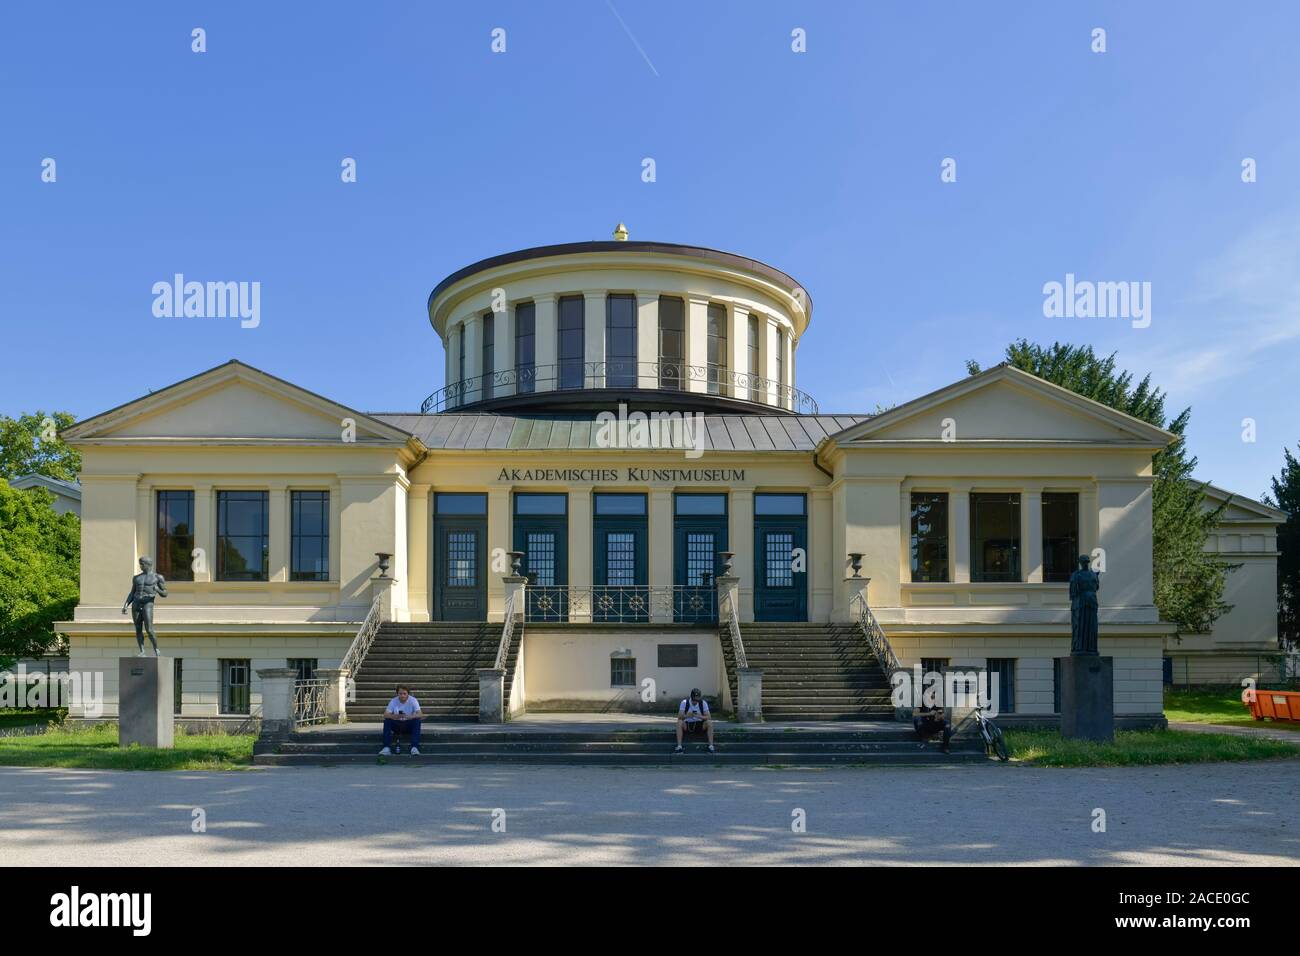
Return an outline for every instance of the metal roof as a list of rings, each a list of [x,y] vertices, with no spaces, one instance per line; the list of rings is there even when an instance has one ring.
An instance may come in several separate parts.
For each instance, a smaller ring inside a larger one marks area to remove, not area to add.
[[[432,309],[433,303],[444,291],[462,280],[488,269],[521,261],[578,254],[643,252],[673,255],[704,260],[744,269],[792,290],[802,289],[806,315],[811,319],[812,307],[811,297],[794,278],[782,271],[757,259],[706,247],[656,241],[604,240],[545,245],[501,254],[478,261],[453,272],[437,284],[428,298],[428,308]]]
[[[414,435],[432,450],[605,450],[595,440],[598,430],[594,416],[570,416],[549,414],[521,415],[480,412],[476,413],[445,413],[432,415],[376,413],[370,416]],[[869,415],[761,416],[705,413],[701,451],[812,451],[824,438],[869,419]]]

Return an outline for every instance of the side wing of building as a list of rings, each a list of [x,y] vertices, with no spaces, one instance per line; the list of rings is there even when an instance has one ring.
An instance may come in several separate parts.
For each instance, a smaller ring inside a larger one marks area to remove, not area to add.
[[[1277,527],[1287,519],[1285,513],[1247,497],[1212,486],[1206,486],[1206,509],[1227,505],[1205,548],[1235,567],[1228,572],[1224,600],[1232,608],[1218,619],[1210,632],[1170,638],[1166,650],[1166,680],[1176,685],[1217,684],[1239,684],[1242,679],[1277,680],[1283,659],[1278,641],[1277,595]]]
[[[421,452],[406,433],[234,361],[75,425],[64,436],[83,455],[81,598],[73,619],[57,626],[68,637],[72,670],[105,672],[106,714],[116,714],[117,657],[137,653],[134,626],[122,609],[141,555],[151,557],[167,582],[168,597],[156,601],[155,626],[162,653],[176,658],[177,713],[236,722],[258,709],[258,668],[294,666],[303,671],[337,665],[370,607],[377,552],[392,554],[393,576],[405,579],[406,468]]]

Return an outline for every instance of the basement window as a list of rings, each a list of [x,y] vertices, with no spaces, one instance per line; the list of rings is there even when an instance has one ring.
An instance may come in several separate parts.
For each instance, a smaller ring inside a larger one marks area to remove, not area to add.
[[[636,659],[628,657],[619,658],[611,658],[610,665],[610,683],[612,687],[636,687]]]

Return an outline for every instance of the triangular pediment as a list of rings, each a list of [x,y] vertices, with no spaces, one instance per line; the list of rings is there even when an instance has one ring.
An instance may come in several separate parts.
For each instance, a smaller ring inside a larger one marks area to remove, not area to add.
[[[1227,501],[1227,505],[1219,519],[1220,522],[1251,522],[1282,523],[1286,521],[1286,513],[1256,500],[1210,485],[1205,486],[1205,508],[1209,510],[1216,508]],[[1199,481],[1191,480],[1189,484],[1200,485]]]
[[[68,441],[228,440],[232,441],[339,442],[346,426],[343,420],[352,419],[356,443],[404,445],[410,436],[402,430],[234,360],[79,423],[62,433]]]
[[[1009,366],[999,366],[890,410],[832,437],[840,447],[888,442],[1049,442],[1142,445],[1162,447],[1174,438],[1170,433]]]

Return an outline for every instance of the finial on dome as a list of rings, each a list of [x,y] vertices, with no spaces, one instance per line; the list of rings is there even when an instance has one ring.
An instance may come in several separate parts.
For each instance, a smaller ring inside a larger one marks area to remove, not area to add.
[[[629,233],[625,225],[621,221],[617,226],[613,233],[613,239],[616,241],[627,241]]]

